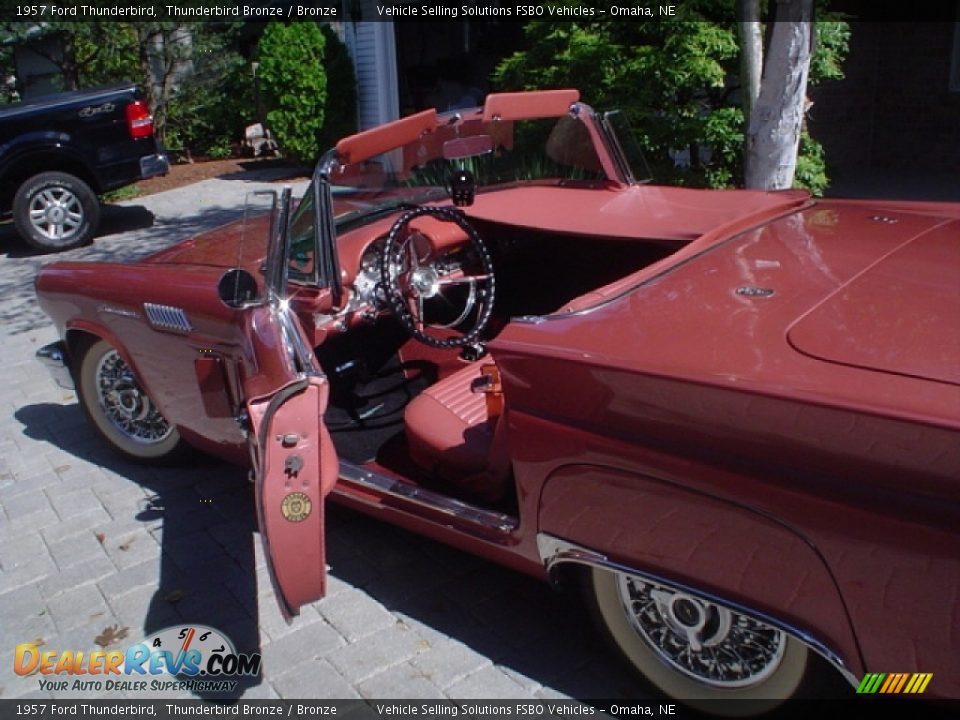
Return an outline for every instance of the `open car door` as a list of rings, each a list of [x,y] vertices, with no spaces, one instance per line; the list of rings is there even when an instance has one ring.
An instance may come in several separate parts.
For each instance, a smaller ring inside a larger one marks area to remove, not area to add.
[[[310,200],[311,190],[291,224],[290,188],[285,188],[275,206],[268,256],[264,267],[265,301],[247,304],[241,290],[247,286],[254,292],[258,284],[252,276],[241,282],[228,272],[221,282],[224,302],[241,310],[241,333],[244,357],[239,369],[248,418],[248,441],[253,466],[258,522],[271,579],[281,610],[288,621],[302,606],[324,596],[326,580],[324,502],[337,481],[338,463],[334,447],[323,421],[330,390],[302,328],[287,299],[291,257],[312,257],[316,255],[317,225],[316,204]],[[295,254],[290,244],[291,233],[297,235],[298,243]]]
[[[328,398],[328,384],[305,345],[297,320],[289,310],[273,306],[250,310],[245,324],[252,354],[251,365],[258,370],[243,380],[251,431],[248,439],[253,463],[258,521],[272,583],[285,619],[298,614],[300,606],[324,597],[326,580],[324,502],[337,480],[338,463],[332,441],[323,421]]]

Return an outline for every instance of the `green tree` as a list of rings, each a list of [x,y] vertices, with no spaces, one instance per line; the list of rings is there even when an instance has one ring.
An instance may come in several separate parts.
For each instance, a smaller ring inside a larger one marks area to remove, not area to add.
[[[106,22],[48,22],[41,26],[36,23],[4,23],[0,28],[0,38],[28,44],[60,69],[61,89],[70,90],[121,82],[135,82],[143,89],[155,120],[156,134],[161,141],[174,149],[206,153],[215,148],[221,151],[240,138],[252,104],[252,84],[244,60],[230,45],[242,23]],[[35,42],[39,35],[58,37],[59,44],[47,44]]]
[[[621,108],[628,114],[658,182],[687,185],[720,187],[743,184],[744,115],[740,99],[740,57],[734,0],[690,0],[676,6],[676,21],[615,22],[596,12],[593,19],[531,22],[525,28],[527,48],[504,59],[495,70],[493,81],[501,89],[534,89],[552,87],[579,87],[584,100],[598,109]],[[846,47],[847,27],[842,23],[816,23],[818,40],[811,65],[810,82],[838,75]],[[826,179],[822,164],[822,151],[810,137],[800,149],[812,153],[804,160],[804,174],[798,173],[797,182],[811,182],[815,191],[822,190]],[[553,0],[553,4],[607,9],[603,0]],[[674,159],[680,151],[690,156],[690,167],[677,167]],[[637,6],[650,6],[656,14],[659,3],[652,0],[638,0]]]
[[[272,23],[267,26],[259,42],[258,69],[260,84],[267,107],[267,123],[284,154],[301,161],[307,162],[315,160],[323,149],[321,145],[327,99],[327,75],[324,64],[325,38],[323,32],[314,22],[288,24]]]

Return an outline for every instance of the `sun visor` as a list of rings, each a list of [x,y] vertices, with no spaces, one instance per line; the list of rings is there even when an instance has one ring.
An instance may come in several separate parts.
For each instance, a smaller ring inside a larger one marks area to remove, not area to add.
[[[541,91],[491,94],[486,97],[482,118],[483,122],[489,122],[496,119],[504,121],[532,119],[544,117],[560,117],[568,113],[571,105],[579,101],[579,91],[575,89],[561,89]]]
[[[424,134],[435,130],[437,126],[437,114],[435,109],[430,109],[350,136],[339,141],[336,146],[336,151],[341,164],[351,164],[364,161],[416,140]]]

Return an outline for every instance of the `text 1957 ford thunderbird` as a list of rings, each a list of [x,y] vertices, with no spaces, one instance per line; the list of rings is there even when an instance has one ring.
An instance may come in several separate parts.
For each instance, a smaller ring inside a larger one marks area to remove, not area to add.
[[[280,603],[289,614],[324,594],[324,501],[331,499],[527,573],[584,585],[602,628],[627,659],[660,690],[677,698],[788,698],[801,690],[809,667],[833,667],[853,684],[867,672],[934,673],[925,695],[960,697],[960,206],[951,204],[812,200],[805,192],[709,191],[648,185],[636,147],[619,113],[595,113],[571,90],[489,95],[483,107],[441,116],[429,110],[343,139],[321,160],[299,204],[284,190],[260,216],[204,234],[130,264],[62,262],[45,266],[35,281],[39,300],[63,338],[38,353],[64,383],[74,386],[95,429],[118,451],[139,460],[166,460],[188,445],[253,467],[261,529]]]

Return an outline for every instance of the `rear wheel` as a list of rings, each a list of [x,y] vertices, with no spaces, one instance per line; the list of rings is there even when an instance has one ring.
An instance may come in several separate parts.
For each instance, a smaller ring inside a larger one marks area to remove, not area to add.
[[[783,632],[755,618],[707,601],[678,589],[654,583],[633,575],[591,568],[587,580],[587,591],[599,621],[617,647],[635,668],[666,695],[712,713],[736,715],[758,714],[769,710],[796,694],[804,680],[810,654],[806,646]],[[716,702],[717,700],[750,702]]]
[[[91,240],[99,224],[100,206],[96,195],[86,183],[74,175],[62,172],[44,172],[31,177],[22,184],[14,197],[13,218],[17,231],[32,247],[49,252],[65,250],[80,246]]]
[[[80,358],[77,371],[78,393],[82,407],[98,432],[115,451],[135,461],[170,461],[181,455],[185,447],[176,428],[169,424],[149,397],[140,386],[129,367],[114,347],[104,340],[97,340],[89,346]]]

